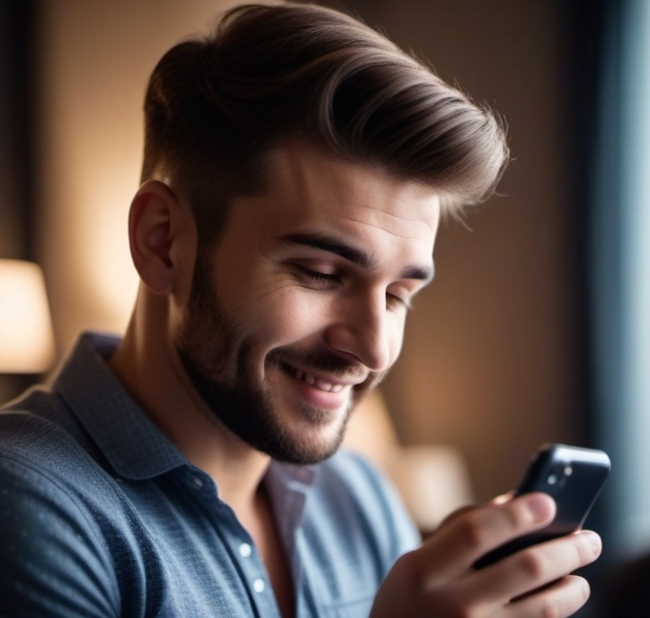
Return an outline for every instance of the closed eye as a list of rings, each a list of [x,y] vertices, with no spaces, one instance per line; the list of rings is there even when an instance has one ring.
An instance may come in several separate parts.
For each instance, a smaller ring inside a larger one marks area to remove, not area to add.
[[[313,287],[325,288],[335,283],[339,283],[341,280],[339,274],[327,273],[310,269],[298,264],[294,265],[298,271],[298,275],[301,280]]]
[[[337,272],[326,272],[313,268],[309,268],[299,263],[293,263],[292,266],[295,269],[297,280],[306,287],[317,290],[331,290],[344,282],[341,273]],[[412,297],[409,293],[401,294],[392,293],[387,291],[386,294],[386,309],[394,311],[403,310],[408,311],[412,309]]]
[[[389,293],[387,293],[386,298],[386,302],[387,308],[391,309],[395,309],[402,308],[408,310],[412,310],[412,304],[410,298],[403,298],[399,296]]]

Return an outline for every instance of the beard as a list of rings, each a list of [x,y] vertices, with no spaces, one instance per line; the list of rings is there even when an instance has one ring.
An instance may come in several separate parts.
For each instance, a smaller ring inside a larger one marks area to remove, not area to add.
[[[360,384],[351,387],[351,396],[346,409],[337,421],[333,421],[330,414],[303,401],[296,403],[301,422],[292,424],[293,415],[284,416],[266,378],[271,372],[287,372],[294,364],[306,370],[321,371],[330,375],[348,378],[367,374],[362,366],[353,364],[326,350],[304,351],[285,346],[272,349],[264,359],[264,378],[260,381],[254,366],[254,352],[257,343],[254,335],[246,335],[243,327],[227,314],[218,299],[210,274],[210,260],[199,252],[196,263],[188,307],[175,335],[175,346],[184,368],[194,387],[213,415],[232,432],[252,447],[278,461],[299,465],[313,464],[328,458],[336,452],[341,444],[351,412],[360,399],[381,380],[383,374],[373,374]],[[333,422],[339,422],[338,431],[333,435],[326,429]],[[320,427],[322,436],[314,437]]]

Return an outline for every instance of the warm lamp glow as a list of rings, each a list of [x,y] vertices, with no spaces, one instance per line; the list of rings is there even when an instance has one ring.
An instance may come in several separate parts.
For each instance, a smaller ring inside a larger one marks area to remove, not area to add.
[[[54,357],[54,341],[48,304],[42,271],[36,264],[19,260],[8,260],[0,259],[0,373],[42,373],[50,367]]]
[[[394,452],[392,459],[387,462],[386,468],[401,494],[403,501],[420,530],[427,532],[435,530],[450,513],[473,502],[471,483],[464,459],[457,448],[446,445],[412,445],[399,452]]]

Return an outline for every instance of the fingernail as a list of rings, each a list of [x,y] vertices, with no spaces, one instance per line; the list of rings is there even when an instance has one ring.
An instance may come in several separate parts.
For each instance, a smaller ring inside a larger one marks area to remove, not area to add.
[[[540,494],[534,494],[526,498],[526,505],[532,517],[532,523],[541,523],[552,519],[555,509],[553,501],[547,496]]]
[[[602,551],[602,541],[600,536],[596,533],[590,530],[583,530],[580,534],[583,539],[587,542],[595,557],[599,556]]]

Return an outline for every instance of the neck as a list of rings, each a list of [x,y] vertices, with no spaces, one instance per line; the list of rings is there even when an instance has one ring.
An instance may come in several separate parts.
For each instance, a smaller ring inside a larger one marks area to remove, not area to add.
[[[200,397],[186,374],[168,333],[165,301],[141,290],[134,313],[124,338],[110,361],[112,371],[152,420],[190,462],[210,475],[218,486],[221,499],[230,505],[236,513],[246,520],[254,510],[260,484],[270,462],[269,456],[255,450],[226,428]]]

